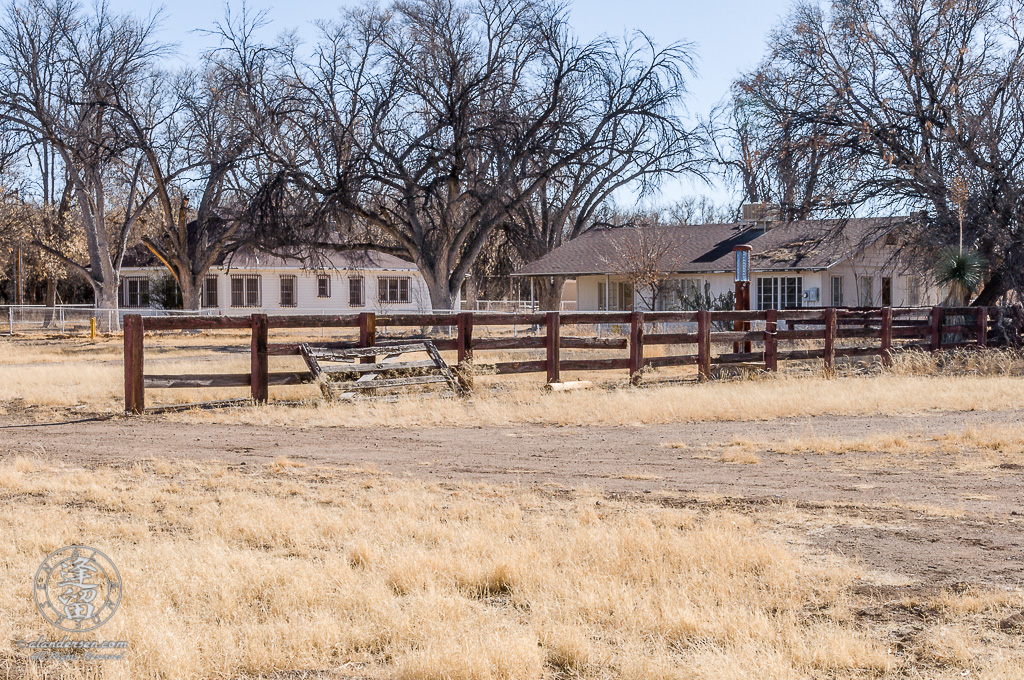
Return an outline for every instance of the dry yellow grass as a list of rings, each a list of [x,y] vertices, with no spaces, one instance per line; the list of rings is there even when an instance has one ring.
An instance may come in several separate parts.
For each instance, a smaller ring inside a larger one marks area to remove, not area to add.
[[[811,435],[778,441],[735,441],[728,446],[733,449],[739,447],[752,451],[765,451],[789,455],[803,454],[841,455],[851,453],[876,453],[885,455],[868,461],[871,465],[886,464],[908,467],[920,467],[923,460],[942,454],[956,454],[956,460],[942,464],[957,472],[997,468],[1002,466],[1012,470],[1024,465],[1024,426],[990,426],[972,427],[932,436],[917,433],[876,435],[865,437],[848,438],[826,437]],[[940,464],[930,459],[928,465],[934,467]],[[857,465],[862,465],[865,461],[858,461]]]
[[[807,415],[869,415],[879,413],[912,413],[930,410],[992,410],[1016,408],[1024,401],[1024,381],[1003,368],[1017,366],[1015,353],[987,352],[961,361],[978,364],[965,375],[920,375],[921,371],[942,369],[919,358],[903,359],[896,372],[826,379],[814,373],[750,381],[715,381],[705,385],[679,384],[627,389],[624,371],[584,376],[603,381],[610,389],[548,394],[541,390],[542,376],[478,376],[479,392],[469,400],[436,399],[425,409],[422,395],[401,396],[397,402],[323,403],[316,385],[271,388],[272,399],[306,402],[307,407],[275,407],[177,415],[180,419],[227,423],[388,426],[499,425],[515,422],[565,425],[586,424],[632,425],[710,420],[752,420]],[[36,341],[0,339],[0,409],[5,402],[17,402],[25,406],[77,407],[114,414],[122,409],[123,373],[120,338],[112,337],[93,341],[75,339]],[[250,367],[245,335],[222,333],[209,335],[167,335],[147,337],[146,373],[247,373]],[[175,404],[248,396],[246,387],[208,390],[148,390],[148,405]],[[300,357],[273,357],[271,370],[303,370]],[[275,341],[295,340],[284,335]]]
[[[964,671],[987,677],[1024,673],[1023,653],[993,623],[1024,603],[1019,593],[939,593],[925,604],[939,613],[925,622],[910,652],[895,652],[889,624],[863,625],[850,587],[862,571],[833,557],[810,554],[749,517],[723,511],[698,512],[596,497],[587,493],[556,497],[505,487],[463,485],[450,488],[343,469],[308,468],[282,458],[261,469],[159,460],[121,468],[76,469],[22,459],[0,462],[0,579],[6,596],[0,601],[0,641],[52,635],[32,605],[31,576],[46,553],[69,543],[93,544],[115,559],[126,585],[123,605],[98,638],[129,640],[129,655],[97,672],[84,663],[58,667],[47,678],[249,678],[304,670],[302,677],[366,677],[451,680],[581,678],[832,678],[963,677]],[[0,653],[0,670],[35,673],[13,649]]]

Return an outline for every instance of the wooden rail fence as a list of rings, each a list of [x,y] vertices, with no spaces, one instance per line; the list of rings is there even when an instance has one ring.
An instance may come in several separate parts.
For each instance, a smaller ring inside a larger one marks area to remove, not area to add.
[[[298,384],[310,380],[309,372],[269,372],[269,356],[301,355],[300,343],[269,343],[271,329],[324,328],[358,328],[358,341],[317,343],[323,346],[339,348],[372,347],[377,343],[377,328],[455,328],[455,337],[430,338],[438,350],[456,351],[463,385],[470,387],[472,371],[466,370],[477,352],[520,349],[545,349],[545,359],[500,362],[486,365],[497,374],[545,373],[548,383],[560,382],[561,371],[628,370],[632,383],[639,382],[642,368],[696,365],[700,380],[710,379],[713,365],[735,364],[777,371],[779,361],[821,359],[826,370],[832,370],[838,357],[878,356],[889,364],[894,343],[930,351],[966,346],[985,347],[991,315],[988,307],[934,308],[816,308],[752,311],[642,312],[566,312],[528,313],[470,312],[439,314],[269,316],[257,313],[247,317],[124,317],[125,411],[143,413],[146,388],[250,387],[252,399],[261,404],[269,399],[269,386]],[[251,366],[249,374],[156,375],[144,373],[144,332],[218,329],[251,330]],[[561,334],[565,326],[612,325],[629,327],[628,337],[598,337]],[[524,325],[544,330],[543,334],[514,337],[474,337],[474,327]],[[628,356],[585,359],[561,359],[560,349],[628,350]],[[696,345],[695,353],[645,357],[645,347],[656,345]],[[648,333],[647,326],[695,323],[695,331]],[[779,351],[779,341],[820,341],[820,348]],[[764,323],[760,330],[717,330],[737,321]],[[878,341],[876,346],[837,348],[838,340]],[[732,344],[734,350],[713,356],[712,346]],[[734,351],[749,347],[749,343],[761,343],[760,351]],[[361,362],[373,362],[375,357],[364,357]]]

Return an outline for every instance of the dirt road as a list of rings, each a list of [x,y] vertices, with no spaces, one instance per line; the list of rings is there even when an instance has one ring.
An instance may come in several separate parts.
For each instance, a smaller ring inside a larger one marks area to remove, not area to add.
[[[390,474],[418,476],[446,484],[464,480],[554,488],[591,488],[600,493],[627,494],[664,503],[665,492],[685,503],[727,505],[739,509],[799,509],[837,518],[809,531],[813,544],[855,556],[871,567],[932,584],[970,582],[1009,585],[1024,581],[1024,493],[1024,470],[1020,464],[969,465],[975,450],[919,456],[881,451],[834,454],[772,452],[773,444],[809,437],[861,438],[889,434],[926,438],[976,428],[996,428],[1024,424],[1024,411],[931,413],[917,416],[792,418],[761,422],[706,423],[632,428],[513,426],[499,428],[375,429],[314,429],[171,423],[160,417],[122,418],[104,421],[41,425],[9,416],[0,430],[0,454],[40,456],[85,466],[166,456],[237,464],[269,462],[279,455],[308,463],[368,467]],[[740,448],[757,463],[729,464],[722,453]]]

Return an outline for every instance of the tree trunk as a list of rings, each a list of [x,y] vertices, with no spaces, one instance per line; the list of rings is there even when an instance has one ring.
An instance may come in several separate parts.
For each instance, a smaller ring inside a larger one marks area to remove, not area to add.
[[[995,306],[1000,297],[1006,292],[1004,282],[1004,278],[999,271],[993,273],[983,287],[982,290],[972,304],[975,306]]]
[[[539,277],[535,279],[535,293],[537,296],[540,311],[560,311],[561,307],[562,294],[565,282],[565,277],[553,277],[553,284],[551,277]]]
[[[109,284],[94,282],[93,284],[96,306],[99,311],[97,315],[97,326],[103,332],[114,332],[120,330],[120,322],[118,312],[118,286],[117,282]]]
[[[44,320],[44,328],[49,328],[54,325],[54,309],[56,304],[57,290],[57,282],[56,277],[51,275],[46,278],[45,285],[45,300],[46,310]]]
[[[464,286],[465,288],[465,304],[464,309],[469,310],[476,310],[479,297],[480,285],[478,279],[474,276],[471,275],[466,278]]]
[[[453,292],[449,274],[444,271],[435,271],[428,265],[418,264],[419,270],[425,281],[430,299],[432,310],[453,310],[461,284],[454,286]]]
[[[184,276],[180,277],[180,285],[182,296],[184,310],[193,311],[198,311],[201,307],[201,301],[202,287],[205,275],[197,278],[189,276]]]

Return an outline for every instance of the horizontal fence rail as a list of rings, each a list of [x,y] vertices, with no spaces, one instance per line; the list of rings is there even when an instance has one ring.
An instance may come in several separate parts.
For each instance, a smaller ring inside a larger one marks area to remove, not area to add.
[[[318,343],[333,349],[369,348],[377,345],[377,329],[418,329],[415,337],[389,338],[390,343],[429,338],[438,350],[457,352],[460,382],[471,389],[475,352],[529,349],[544,351],[544,358],[479,364],[496,374],[544,373],[548,383],[561,382],[561,371],[627,370],[631,383],[639,383],[644,369],[696,365],[699,380],[710,379],[713,365],[740,365],[776,372],[780,361],[820,360],[826,371],[834,370],[836,358],[879,356],[884,364],[890,364],[895,340],[899,347],[935,351],[957,347],[985,347],[995,308],[933,308],[827,308],[745,311],[648,312],[499,312],[481,311],[442,313],[315,315],[279,315],[253,314],[248,317],[199,316],[181,317],[124,315],[125,406],[129,413],[143,413],[146,389],[233,387],[249,387],[254,402],[267,402],[271,385],[294,385],[312,380],[307,372],[270,372],[269,357],[301,355],[300,343],[270,343],[271,330],[314,328],[358,328],[357,341]],[[144,373],[144,337],[145,331],[247,330],[251,333],[249,374],[156,375]],[[495,326],[530,327],[532,334],[517,334],[513,337],[474,337],[474,328]],[[627,350],[625,356],[578,359],[561,357],[561,350]],[[693,352],[645,357],[645,346],[693,346]],[[816,346],[779,351],[779,341],[806,341]],[[628,337],[601,337],[601,328],[620,328]],[[836,348],[838,341],[855,340],[870,346]],[[598,336],[581,334],[578,327],[597,326]],[[713,345],[730,345],[733,351],[713,354]],[[371,364],[375,359],[369,355],[359,361]]]

